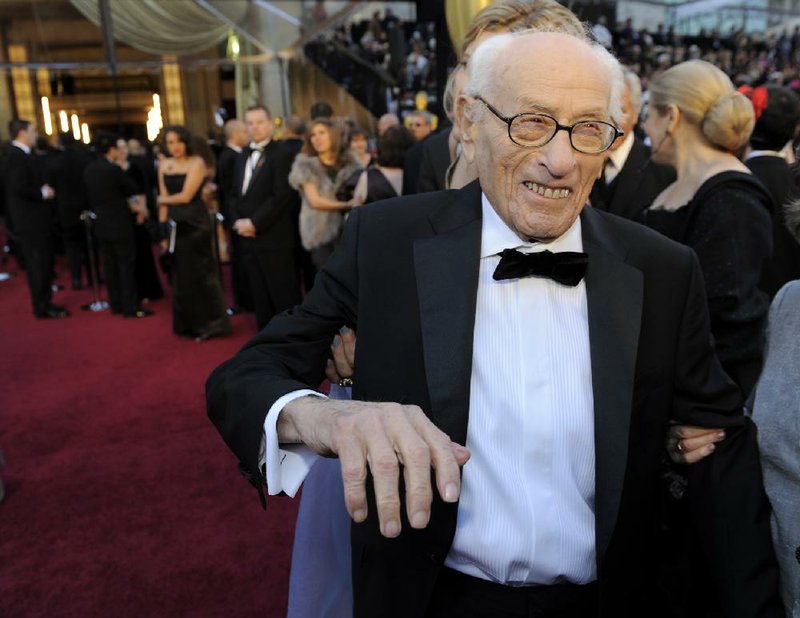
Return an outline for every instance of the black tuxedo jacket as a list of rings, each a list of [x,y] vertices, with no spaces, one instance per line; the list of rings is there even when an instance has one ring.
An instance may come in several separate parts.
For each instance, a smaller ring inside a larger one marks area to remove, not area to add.
[[[669,418],[700,425],[728,427],[728,436],[711,457],[689,468],[691,505],[728,617],[778,616],[776,571],[753,426],[741,416],[739,392],[722,371],[711,347],[706,299],[697,261],[692,251],[636,224],[588,208],[581,214],[584,249],[590,255],[586,280],[594,401],[596,468],[596,542],[601,616],[643,616],[651,605],[658,485]],[[357,209],[349,217],[340,247],[329,260],[301,307],[275,317],[238,355],[215,370],[207,382],[208,413],[252,481],[263,483],[257,462],[266,411],[282,394],[321,383],[332,337],[343,323],[358,330],[353,394],[356,399],[416,404],[457,443],[466,440],[482,220],[480,187],[476,181],[461,190],[402,197]],[[405,519],[398,539],[381,537],[372,494],[369,519],[352,528],[355,615],[364,616],[422,617],[456,529],[457,506],[435,498],[428,528],[413,531]]]
[[[446,189],[446,172],[451,162],[449,144],[449,139],[452,128],[451,126],[434,135],[424,142],[417,185],[417,192],[421,193]]]
[[[112,240],[128,238],[133,229],[133,221],[127,199],[132,196],[141,193],[140,189],[131,177],[117,165],[113,164],[104,157],[100,157],[87,165],[83,175],[90,207],[97,215],[95,230],[99,239],[104,240]]]
[[[42,179],[35,166],[33,154],[29,155],[13,144],[9,149],[5,164],[5,179],[6,205],[15,233],[21,236],[40,236],[49,234],[54,223],[54,201],[43,201],[41,191]]]
[[[603,178],[597,180],[590,196],[591,204],[594,208],[615,214],[634,221],[641,221],[643,212],[668,185],[675,181],[676,173],[672,168],[656,164],[650,160],[650,150],[639,138],[634,138],[633,145],[624,165],[612,182],[607,186]]]
[[[217,160],[216,177],[217,190],[221,211],[226,219],[225,224],[228,228],[234,223],[230,219],[230,206],[237,194],[241,195],[240,186],[238,193],[235,187],[235,179],[237,176],[237,163],[241,153],[237,152],[227,145],[223,147]]]
[[[257,163],[246,191],[242,192],[246,164],[252,150],[246,147],[237,159],[233,190],[233,199],[230,206],[233,219],[250,218],[255,226],[257,235],[251,242],[263,249],[293,249],[296,225],[293,221],[293,215],[297,211],[292,207],[296,194],[287,181],[294,155],[276,140],[271,140],[264,149]]]

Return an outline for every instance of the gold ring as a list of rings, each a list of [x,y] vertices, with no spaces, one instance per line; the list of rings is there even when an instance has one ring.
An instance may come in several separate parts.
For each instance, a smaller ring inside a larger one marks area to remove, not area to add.
[[[343,388],[352,387],[353,385],[353,380],[350,378],[344,377],[346,378],[340,378],[338,382],[338,386]]]
[[[676,450],[680,453],[684,453],[684,449],[681,438],[680,440],[679,438],[676,443]]]

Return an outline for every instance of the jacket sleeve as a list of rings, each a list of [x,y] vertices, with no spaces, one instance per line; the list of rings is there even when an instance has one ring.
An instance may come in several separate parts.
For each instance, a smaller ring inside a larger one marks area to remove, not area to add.
[[[239,459],[245,475],[259,487],[263,482],[263,476],[258,466],[259,448],[263,435],[263,425],[268,410],[281,396],[300,389],[315,388],[323,381],[325,364],[330,354],[330,342],[343,324],[355,328],[357,323],[356,292],[358,283],[357,264],[357,244],[360,212],[354,211],[347,224],[340,246],[319,274],[314,286],[301,305],[276,317],[234,357],[215,369],[206,383],[207,410],[210,418],[227,444]]]

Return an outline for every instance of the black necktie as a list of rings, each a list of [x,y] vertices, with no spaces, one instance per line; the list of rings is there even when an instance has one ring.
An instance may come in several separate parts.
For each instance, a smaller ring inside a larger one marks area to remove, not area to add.
[[[514,249],[506,249],[500,253],[501,259],[493,275],[494,280],[514,279],[531,276],[535,276],[549,278],[561,284],[574,287],[584,278],[589,257],[584,253],[574,252],[565,252],[553,253],[547,250],[540,252],[524,254]]]

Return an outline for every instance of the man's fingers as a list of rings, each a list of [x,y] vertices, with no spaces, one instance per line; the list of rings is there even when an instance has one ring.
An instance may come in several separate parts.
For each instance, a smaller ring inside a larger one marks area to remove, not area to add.
[[[351,373],[355,363],[354,358],[355,353],[356,337],[355,332],[347,327],[343,327],[341,331],[341,338],[342,346],[346,361],[351,368]]]
[[[343,483],[346,508],[352,519],[357,523],[361,523],[366,519],[368,511],[365,484],[367,476],[367,463],[360,443],[352,437],[340,442],[338,454],[340,461]]]
[[[459,467],[469,459],[469,451],[465,448],[452,442],[447,435],[434,425],[422,411],[417,409],[416,413],[412,414],[410,419],[413,427],[423,438],[429,446],[431,453],[431,464],[435,471],[436,484],[440,495],[445,502],[456,502],[460,493],[461,477]]]
[[[383,536],[391,538],[399,535],[401,528],[400,517],[399,472],[400,465],[393,447],[385,431],[381,417],[374,416],[369,421],[369,425],[364,435],[367,449],[367,460],[373,479],[375,498],[381,532]]]
[[[352,378],[353,374],[353,366],[348,360],[341,337],[338,334],[334,339],[331,349],[334,366],[336,372],[340,378]]]
[[[333,384],[337,384],[341,377],[337,372],[335,368],[334,362],[329,358],[326,365],[326,371],[325,371],[327,379]]]
[[[413,528],[423,528],[427,525],[430,515],[432,497],[431,480],[431,449],[424,439],[420,436],[403,413],[387,418],[387,426],[393,439],[395,449],[402,464],[405,484],[406,512],[410,523]]]
[[[710,434],[717,434],[721,432],[724,438],[724,429],[702,427],[687,425],[681,425],[677,424],[669,427],[669,436],[676,439],[685,439],[694,438]]]
[[[715,444],[707,444],[707,445],[689,452],[685,452],[683,456],[685,463],[690,464],[696,463],[711,454],[715,449]]]

